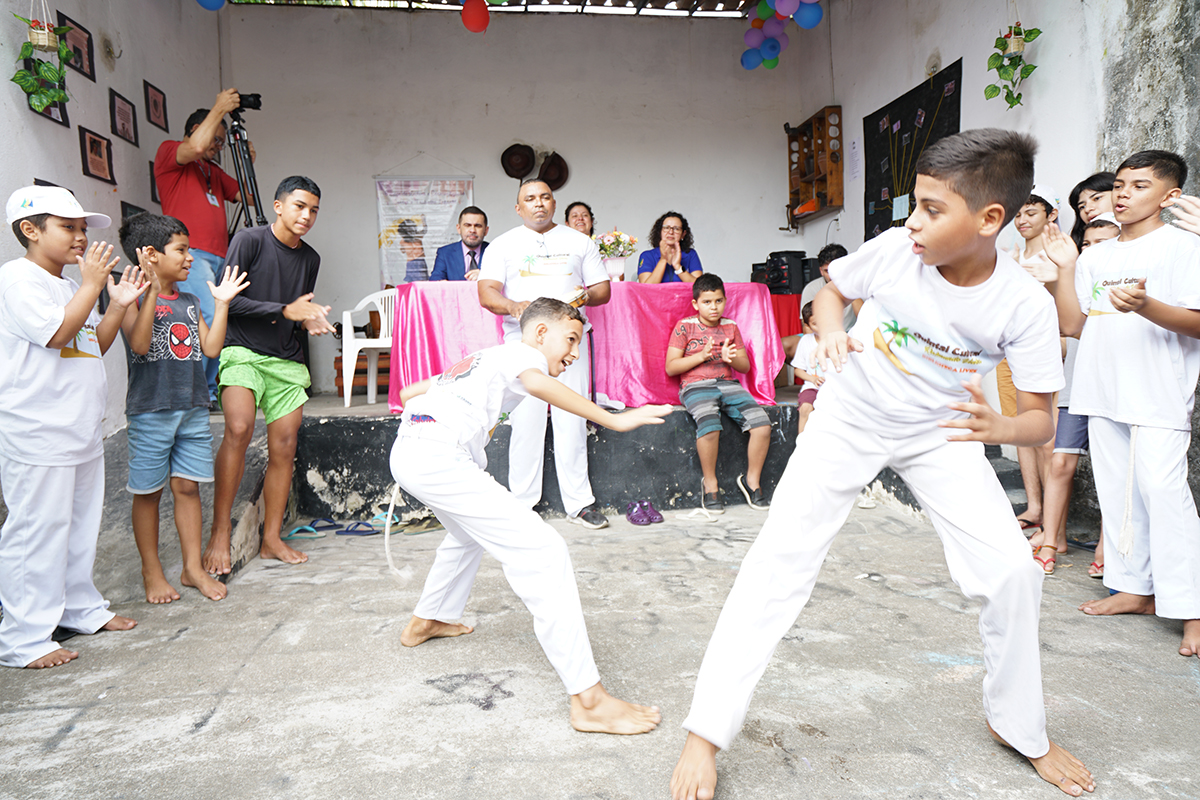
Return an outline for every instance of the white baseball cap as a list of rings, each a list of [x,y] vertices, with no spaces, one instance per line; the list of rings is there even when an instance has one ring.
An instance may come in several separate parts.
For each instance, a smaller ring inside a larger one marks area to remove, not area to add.
[[[1060,216],[1062,212],[1061,205],[1061,201],[1057,193],[1048,185],[1042,184],[1033,186],[1031,194],[1047,201],[1053,206],[1053,210],[1058,211]]]
[[[85,211],[71,192],[61,187],[35,186],[24,187],[14,192],[7,201],[6,208],[7,225],[11,226],[16,221],[40,214],[48,214],[70,219],[84,218],[89,227],[98,228],[108,228],[112,222],[111,218],[105,214]]]

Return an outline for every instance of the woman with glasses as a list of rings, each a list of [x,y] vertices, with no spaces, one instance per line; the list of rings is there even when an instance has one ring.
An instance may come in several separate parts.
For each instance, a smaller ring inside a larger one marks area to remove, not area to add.
[[[668,211],[655,221],[648,239],[653,248],[643,252],[639,255],[638,270],[638,282],[643,283],[661,283],[678,282],[693,283],[703,271],[699,257],[693,248],[693,237],[685,218],[677,212]]]

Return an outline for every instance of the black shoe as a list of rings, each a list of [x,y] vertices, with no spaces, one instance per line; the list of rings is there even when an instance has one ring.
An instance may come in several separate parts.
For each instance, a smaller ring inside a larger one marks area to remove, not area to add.
[[[709,493],[705,493],[702,482],[701,493],[701,508],[711,514],[717,515],[724,513],[724,504],[721,498],[719,490]]]
[[[585,508],[576,516],[567,518],[571,522],[592,529],[601,529],[609,526],[609,522],[594,504]]]
[[[765,498],[761,488],[750,490],[744,478],[744,475],[739,475],[736,480],[738,486],[750,507],[756,510],[769,510],[769,503]]]

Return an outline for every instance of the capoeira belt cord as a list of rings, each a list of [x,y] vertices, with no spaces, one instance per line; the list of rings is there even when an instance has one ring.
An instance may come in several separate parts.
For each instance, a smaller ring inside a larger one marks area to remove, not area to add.
[[[406,577],[400,570],[395,567],[390,550],[390,541],[391,529],[394,518],[393,514],[396,503],[399,496],[400,486],[398,481],[394,487],[387,513],[383,535],[384,539],[386,559],[390,572],[402,578]]]
[[[1131,434],[1124,504],[1124,511],[1118,544],[1118,551],[1122,556],[1127,557],[1131,554],[1134,542],[1134,533],[1132,523],[1132,503],[1135,484],[1135,467],[1136,445],[1139,425],[1131,425]]]

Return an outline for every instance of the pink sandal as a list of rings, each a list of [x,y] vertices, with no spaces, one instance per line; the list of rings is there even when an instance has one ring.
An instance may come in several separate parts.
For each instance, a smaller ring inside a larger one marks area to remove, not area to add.
[[[1043,569],[1044,575],[1049,576],[1054,574],[1057,553],[1055,545],[1044,545],[1038,548],[1037,553],[1044,549],[1052,549],[1052,555],[1047,559],[1041,559],[1035,552],[1034,560],[1042,565]]]

